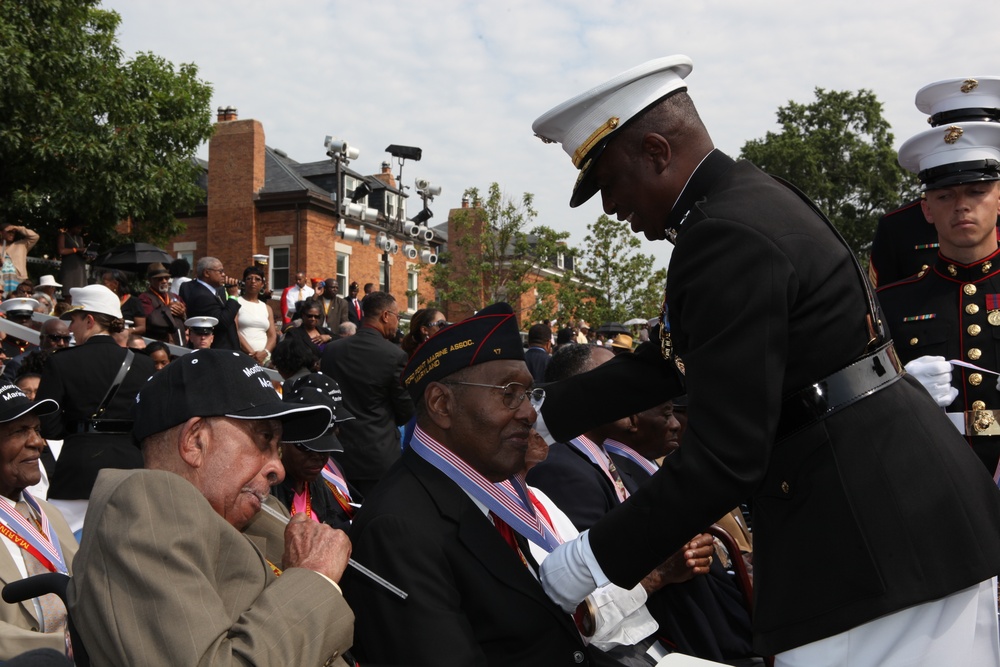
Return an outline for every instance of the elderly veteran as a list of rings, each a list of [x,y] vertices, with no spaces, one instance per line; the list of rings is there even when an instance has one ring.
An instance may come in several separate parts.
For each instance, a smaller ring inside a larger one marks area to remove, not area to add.
[[[242,353],[224,350],[198,350],[176,360],[149,380],[137,399],[135,437],[141,444],[146,470],[103,472],[95,486],[74,576],[69,588],[70,609],[94,664],[140,665],[323,665],[343,662],[337,656],[350,646],[354,619],[336,584],[347,564],[351,544],[344,533],[297,515],[285,529],[283,562],[272,564],[242,531],[261,508],[271,486],[284,477],[278,451],[282,437],[304,442],[324,434],[332,418],[328,407],[281,402],[260,365]]]
[[[50,484],[48,498],[64,515],[75,531],[81,527],[91,489],[98,472],[105,468],[136,468],[142,465],[141,456],[132,439],[132,407],[137,393],[154,371],[152,359],[120,347],[111,335],[124,330],[119,298],[102,284],[70,289],[74,306],[62,315],[77,344],[51,356],[44,367],[37,395],[37,400],[54,399],[62,409],[42,418],[42,434],[47,440],[64,440]]]
[[[303,513],[312,520],[346,530],[355,511],[350,497],[358,495],[348,485],[340,468],[330,457],[331,452],[344,450],[336,434],[337,424],[354,418],[343,405],[341,391],[336,381],[320,373],[313,373],[287,383],[283,389],[283,401],[297,405],[325,405],[332,411],[332,417],[328,429],[321,437],[300,443],[284,437],[281,458],[286,473],[284,481],[272,487],[271,492],[293,515]]]
[[[559,541],[550,524],[531,505],[523,477],[529,434],[545,392],[532,386],[515,317],[509,305],[502,303],[487,307],[470,318],[446,328],[423,344],[405,368],[403,382],[417,406],[417,425],[409,447],[370,494],[354,519],[351,531],[358,559],[411,595],[404,602],[352,574],[345,578],[345,592],[358,617],[355,653],[363,661],[417,665],[590,665],[591,657],[572,618],[551,603],[539,584],[527,539],[551,550]],[[594,630],[582,608],[579,621],[589,634]]]
[[[9,384],[0,385],[0,539],[7,549],[0,549],[0,587],[31,575],[49,572],[69,573],[72,559],[77,549],[77,544],[68,525],[59,512],[43,500],[34,498],[26,489],[41,480],[39,460],[46,443],[39,434],[39,415],[51,413],[59,408],[53,400],[33,402],[18,388]],[[66,608],[54,593],[15,604],[0,604],[0,660],[7,660],[26,651],[41,648],[52,648],[64,653],[66,646]]]
[[[687,56],[672,56],[642,64],[556,107],[533,123],[536,135],[561,144],[581,170],[570,203],[577,207],[600,190],[606,214],[629,220],[633,231],[675,243],[666,291],[671,336],[663,338],[665,356],[684,363],[691,424],[680,447],[649,482],[580,537],[552,553],[541,568],[546,590],[568,610],[605,580],[630,586],[692,534],[752,495],[755,533],[755,650],[776,655],[776,665],[941,665],[961,657],[963,664],[998,664],[995,576],[1000,569],[1000,492],[971,450],[917,381],[904,373],[882,326],[876,301],[852,252],[812,203],[791,187],[717,150],[686,91],[685,78],[693,66]],[[671,396],[644,396],[631,390],[628,376],[608,381],[623,391],[545,413],[551,433],[565,435],[564,417],[605,422],[652,406]],[[591,373],[606,375],[636,367],[624,354]],[[823,544],[803,560],[801,544]],[[823,580],[822,594],[815,590],[818,572]],[[639,376],[659,372],[655,363]]]

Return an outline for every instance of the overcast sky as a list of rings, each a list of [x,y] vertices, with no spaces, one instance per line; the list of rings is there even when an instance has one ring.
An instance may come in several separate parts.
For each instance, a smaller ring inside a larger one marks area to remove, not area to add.
[[[342,136],[362,151],[352,167],[363,173],[377,173],[389,143],[422,147],[424,159],[404,165],[404,185],[420,176],[444,187],[434,204],[432,224],[443,221],[470,185],[484,190],[495,180],[509,194],[534,193],[539,223],[572,232],[571,244],[581,244],[586,226],[602,213],[598,196],[575,211],[567,206],[576,171],[560,147],[544,144],[530,132],[533,120],[553,106],[645,60],[683,52],[694,60],[688,87],[718,147],[735,156],[744,142],[776,129],[775,109],[789,101],[812,102],[814,88],[875,91],[895,132],[895,145],[928,126],[913,104],[914,93],[924,84],[946,78],[998,74],[996,48],[1000,31],[1000,2],[993,0],[972,5],[908,0],[841,0],[835,3],[780,0],[627,1],[531,0],[479,2],[444,0],[404,2],[273,0],[106,0],[104,6],[121,13],[120,43],[125,52],[151,51],[175,63],[194,62],[214,90],[211,107],[234,105],[242,118],[262,121],[267,143],[301,162],[325,159],[324,136]],[[654,252],[665,267],[670,244],[645,242],[644,252]]]

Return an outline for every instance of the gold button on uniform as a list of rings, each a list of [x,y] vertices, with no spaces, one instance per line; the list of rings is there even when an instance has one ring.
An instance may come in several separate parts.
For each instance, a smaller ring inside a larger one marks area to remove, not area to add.
[[[970,283],[963,286],[963,291],[966,295],[971,296],[976,294],[977,290],[976,286]]]
[[[909,340],[909,345],[913,346],[917,345],[919,343],[919,339],[916,337],[914,337]]]
[[[968,358],[974,361],[980,359],[982,353],[980,349],[976,348],[971,348],[967,354]]]
[[[981,332],[981,327],[976,324],[971,324],[967,329],[968,334],[971,336],[978,336]]]
[[[965,310],[967,314],[974,315],[979,312],[979,307],[976,303],[971,303],[965,306]]]
[[[978,386],[982,383],[983,379],[982,375],[979,373],[973,373],[969,375],[968,381],[970,385],[974,386]]]
[[[985,403],[980,400],[976,400],[972,405],[972,409],[975,410],[984,410],[985,408]]]

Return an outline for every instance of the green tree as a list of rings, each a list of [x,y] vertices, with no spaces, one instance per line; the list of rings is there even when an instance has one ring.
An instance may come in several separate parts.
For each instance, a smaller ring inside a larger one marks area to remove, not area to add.
[[[776,112],[781,132],[768,132],[763,139],[754,139],[744,144],[740,155],[768,172],[790,181],[810,197],[835,225],[858,257],[865,263],[879,217],[897,206],[902,199],[916,191],[916,180],[898,165],[889,123],[882,116],[882,105],[871,90],[833,91],[815,88],[816,100],[808,105],[791,101]]]
[[[474,203],[471,207],[457,211],[452,217],[448,251],[442,254],[431,275],[431,283],[441,295],[442,302],[470,313],[501,299],[515,305],[519,298],[538,283],[543,269],[564,247],[568,232],[557,232],[546,226],[536,226],[528,230],[538,214],[533,207],[533,194],[525,193],[518,199],[507,196],[495,182],[490,185],[486,199],[481,201],[478,188],[468,188],[464,194]]]
[[[50,251],[55,230],[73,216],[89,224],[92,238],[106,242],[115,242],[114,226],[130,217],[136,226],[136,240],[163,240],[178,232],[175,213],[192,209],[205,195],[197,185],[200,168],[194,159],[196,148],[211,135],[210,86],[199,79],[194,64],[174,65],[148,52],[126,61],[115,39],[121,16],[99,8],[100,0],[0,0],[0,160],[0,220],[19,221],[43,234],[42,251]]]
[[[641,242],[630,230],[627,223],[616,221],[603,214],[594,222],[587,226],[588,233],[584,240],[583,252],[584,270],[587,282],[593,287],[594,298],[581,303],[581,315],[589,321],[598,324],[611,321],[621,322],[634,317],[650,318],[659,313],[663,299],[663,292],[667,277],[666,269],[653,270],[655,256],[640,253]]]

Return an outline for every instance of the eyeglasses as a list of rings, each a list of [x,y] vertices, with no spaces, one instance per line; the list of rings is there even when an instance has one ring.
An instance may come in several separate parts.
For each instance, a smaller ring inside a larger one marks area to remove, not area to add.
[[[204,269],[207,271],[213,271],[221,273],[225,273],[225,272],[224,268],[220,267],[218,268],[214,268]]]
[[[58,342],[68,342],[72,339],[70,335],[48,335],[42,334],[39,338],[44,338],[50,340]]]
[[[452,323],[445,320],[439,320],[429,324],[428,327],[443,328],[451,325]]]
[[[321,316],[317,313],[305,313],[302,315],[302,319],[319,319],[320,317]]]
[[[244,282],[263,282],[263,278],[260,277],[255,275],[251,275],[246,278],[245,278]]]
[[[396,317],[397,321],[400,320],[401,316],[399,312],[397,311],[383,311],[389,314],[393,315]]]
[[[521,404],[525,398],[528,398],[531,405],[536,411],[539,410],[544,401],[546,395],[544,389],[539,388],[527,389],[524,384],[516,382],[512,382],[505,385],[495,385],[465,382],[456,381],[444,382],[446,384],[480,387],[498,389],[503,392],[502,399],[504,405],[511,410],[516,410]]]

